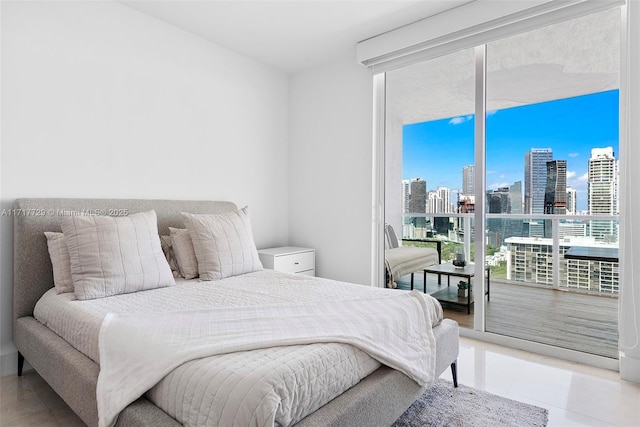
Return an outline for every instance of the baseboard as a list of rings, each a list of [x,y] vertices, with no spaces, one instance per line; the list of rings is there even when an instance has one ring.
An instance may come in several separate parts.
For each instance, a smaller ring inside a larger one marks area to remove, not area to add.
[[[620,376],[622,380],[623,380],[640,384],[640,359],[634,358],[621,353],[620,358]]]
[[[0,355],[0,376],[5,377],[3,376],[17,375],[17,364],[18,354],[17,349]],[[25,361],[23,372],[34,369]]]

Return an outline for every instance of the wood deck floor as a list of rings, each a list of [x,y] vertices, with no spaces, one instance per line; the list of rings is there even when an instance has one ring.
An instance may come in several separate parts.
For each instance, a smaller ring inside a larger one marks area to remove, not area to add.
[[[490,302],[486,303],[486,330],[493,333],[617,359],[618,355],[618,299],[614,297],[586,294],[533,286],[514,284],[492,278]],[[442,304],[447,317],[456,320],[461,327],[473,328],[473,307],[469,316],[465,307]],[[434,293],[446,285],[446,277],[443,277],[443,284],[438,287],[436,277],[427,276],[427,293]],[[410,289],[410,276],[405,276],[397,282],[400,289]],[[423,291],[422,274],[416,274],[414,288]]]

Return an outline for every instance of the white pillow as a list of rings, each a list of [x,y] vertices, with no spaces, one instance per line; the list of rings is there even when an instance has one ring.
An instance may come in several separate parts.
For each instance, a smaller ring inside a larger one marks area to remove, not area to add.
[[[168,235],[164,235],[160,236],[161,247],[173,274],[174,278],[179,277],[180,275],[175,255],[172,245],[171,241],[171,237]]]
[[[63,233],[55,232],[44,232],[47,240],[48,249],[53,269],[54,285],[58,294],[65,293],[74,292],[68,248]]]
[[[188,231],[185,229],[177,229],[169,226],[171,242],[179,271],[182,277],[186,279],[192,279],[198,277],[198,265],[196,255],[194,251],[194,247]]]
[[[175,285],[174,279],[167,261],[162,251],[157,229],[157,219],[155,211],[149,211],[122,217],[96,216],[67,216],[61,218],[60,223],[68,246],[74,290],[77,299],[82,300],[97,298]]]
[[[196,214],[182,213],[183,220],[192,240],[198,264],[199,277],[204,280],[214,280],[246,273],[262,270],[262,266],[255,246],[247,207],[237,211],[220,214]]]

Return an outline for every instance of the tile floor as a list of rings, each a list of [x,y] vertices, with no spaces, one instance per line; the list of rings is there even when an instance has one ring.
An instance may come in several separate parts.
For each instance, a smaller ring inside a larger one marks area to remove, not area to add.
[[[460,382],[472,387],[549,409],[549,426],[611,426],[640,427],[640,385],[619,381],[618,373],[530,353],[466,338],[461,338],[460,353],[458,364]],[[61,426],[81,426],[82,422],[33,370],[21,377],[9,376],[0,378],[0,427]],[[450,371],[446,370],[442,377],[450,380]]]

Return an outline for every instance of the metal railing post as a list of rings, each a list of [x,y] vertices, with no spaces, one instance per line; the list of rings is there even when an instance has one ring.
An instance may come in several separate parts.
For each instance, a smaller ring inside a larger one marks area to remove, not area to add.
[[[560,220],[555,218],[552,221],[552,287],[557,290],[560,286],[560,249],[559,226]]]

